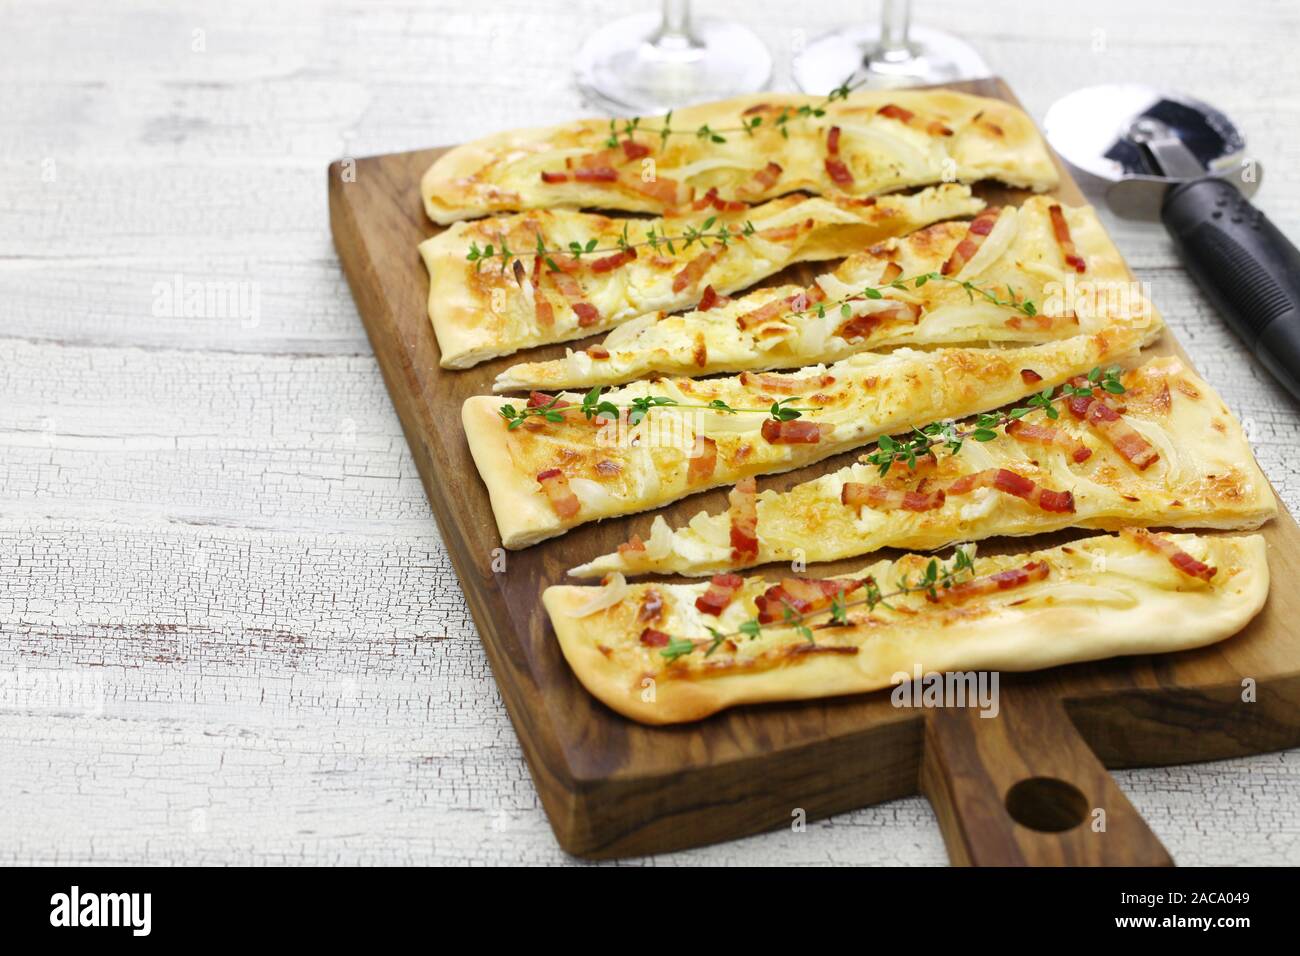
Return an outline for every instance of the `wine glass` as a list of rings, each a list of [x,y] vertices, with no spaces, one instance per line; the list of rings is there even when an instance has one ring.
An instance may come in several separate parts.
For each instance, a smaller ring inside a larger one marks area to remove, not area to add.
[[[841,85],[848,76],[854,86],[882,88],[943,83],[991,75],[989,69],[975,49],[955,36],[941,31],[911,26],[911,0],[882,0],[880,23],[846,27],[812,41],[792,59],[791,70],[796,84],[807,94],[824,94]]]
[[[643,13],[613,21],[589,36],[578,53],[575,69],[578,86],[588,100],[598,107],[615,114],[663,113],[674,107],[759,91],[771,77],[772,57],[764,44],[751,30],[733,21],[691,18],[689,0],[664,0],[661,13]]]

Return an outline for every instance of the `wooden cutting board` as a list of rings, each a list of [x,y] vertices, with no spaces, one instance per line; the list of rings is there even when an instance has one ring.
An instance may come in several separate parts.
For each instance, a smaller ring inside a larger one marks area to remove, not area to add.
[[[1283,573],[1300,565],[1300,529],[1287,513],[1265,529],[1275,584],[1265,610],[1240,634],[1215,646],[1172,655],[1124,658],[1027,674],[1001,674],[998,717],[981,719],[977,710],[894,708],[887,692],[838,699],[736,708],[699,723],[665,728],[644,727],[617,715],[588,695],[566,665],[540,604],[542,589],[565,580],[565,569],[649,529],[652,513],[589,525],[526,550],[507,554],[505,572],[492,570],[500,545],[485,489],[478,478],[460,424],[460,405],[469,395],[489,393],[495,374],[521,358],[508,357],[464,371],[443,370],[426,310],[427,276],[415,246],[439,230],[423,214],[417,183],[442,150],[433,149],[333,163],[328,171],[331,223],[336,247],[506,705],[558,841],[571,853],[598,858],[653,853],[729,839],[923,791],[935,808],[952,860],[964,864],[1169,864],[1170,858],[1104,769],[1217,759],[1300,745],[1300,597]],[[701,509],[724,509],[725,490],[695,495],[663,510],[674,527]],[[781,489],[852,462],[855,452],[760,482],[760,487]],[[984,552],[1043,548],[1082,534],[982,542]],[[1001,79],[954,84],[958,89],[1016,102]],[[977,191],[992,202],[1020,202],[1027,193],[982,185]],[[1063,167],[1059,197],[1072,205],[1086,201]],[[809,281],[822,265],[794,268],[768,282]],[[817,567],[817,574],[842,573],[868,563],[866,557]],[[1185,356],[1168,332],[1149,352]],[[530,361],[560,357],[564,345],[529,352]]]

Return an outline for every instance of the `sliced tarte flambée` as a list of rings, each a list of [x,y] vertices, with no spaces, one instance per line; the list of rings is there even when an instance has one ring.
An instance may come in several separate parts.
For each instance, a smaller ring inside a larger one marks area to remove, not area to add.
[[[735,299],[707,292],[696,311],[678,315],[648,314],[618,327],[603,343],[556,360],[516,365],[501,373],[494,386],[497,391],[583,387],[617,384],[656,374],[697,376],[722,372],[757,371],[835,361],[856,352],[902,346],[925,347],[995,343],[1030,344],[1092,332],[1111,324],[1158,325],[1159,317],[1139,289],[1091,207],[1068,207],[1046,197],[1032,197],[1020,208],[985,209],[972,221],[944,222],[880,243],[850,258],[806,288],[795,285],[760,290]]]
[[[553,127],[508,131],[451,149],[433,163],[422,178],[421,191],[427,215],[440,224],[497,213],[547,208],[589,208],[658,213],[707,205],[715,207],[759,202],[795,191],[861,196],[941,182],[991,179],[1040,191],[1056,186],[1059,176],[1033,123],[1024,112],[1006,102],[944,90],[908,91],[856,92],[833,101],[791,94],[762,94],[682,109],[667,116],[630,121],[584,120]]]
[[[1072,527],[1107,529],[1141,526],[1246,530],[1256,528],[1276,514],[1276,501],[1238,422],[1213,390],[1177,358],[1159,358],[1119,376],[1121,395],[1090,386],[1093,398],[1062,397],[1054,404],[1055,420],[1042,407],[989,429],[997,436],[985,442],[974,439],[975,422],[959,429],[968,434],[954,455],[947,444],[923,453],[912,468],[902,460],[863,461],[781,492],[734,491],[732,510],[712,515],[702,512],[673,532],[662,517],[629,543],[570,572],[576,576],[599,577],[611,572],[703,575],[773,562],[820,562],[869,554],[882,548],[928,549],[1000,535],[1030,535]]]
[[[977,214],[984,206],[964,185],[948,184],[909,195],[870,199],[785,197],[745,211],[701,212],[682,219],[616,219],[589,213],[550,209],[458,224],[419,245],[430,276],[429,312],[438,341],[442,367],[461,368],[523,348],[586,337],[647,313],[685,308],[698,303],[708,287],[725,295],[775,273],[791,263],[839,258],[883,240],[947,218]]]
[[[542,599],[566,659],[587,690],[617,712],[644,723],[661,724],[697,720],[728,707],[749,703],[799,700],[874,691],[928,674],[990,670],[1025,671],[1116,656],[1170,652],[1208,645],[1239,632],[1265,604],[1270,578],[1262,536],[1159,535],[1142,530],[1082,539],[1068,545],[1026,554],[972,558],[968,548],[946,561],[913,554],[867,566],[855,575],[821,580],[791,577],[776,581],[727,575],[696,584],[629,584],[615,574],[601,587],[551,586]]]
[[[1131,361],[1143,339],[1135,329],[1118,327],[1101,333],[1023,348],[862,353],[830,366],[816,366],[789,374],[767,373],[708,379],[667,379],[634,383],[598,397],[607,417],[589,418],[583,410],[586,395],[532,395],[525,407],[490,396],[471,396],[462,407],[463,426],[479,473],[487,487],[502,540],[507,548],[525,547],[589,521],[656,508],[692,493],[757,475],[787,471],[867,443],[920,422],[967,415],[1001,406],[1040,388],[1059,384],[1102,364]]]

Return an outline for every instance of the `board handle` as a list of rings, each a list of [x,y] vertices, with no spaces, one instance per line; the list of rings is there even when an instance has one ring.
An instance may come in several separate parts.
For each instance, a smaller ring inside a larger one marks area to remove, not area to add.
[[[936,813],[952,863],[959,865],[1000,866],[1173,866],[1172,858],[1076,730],[1061,700],[1038,683],[1006,683],[999,688],[997,716],[984,717],[977,707],[945,707],[928,710],[920,786]]]

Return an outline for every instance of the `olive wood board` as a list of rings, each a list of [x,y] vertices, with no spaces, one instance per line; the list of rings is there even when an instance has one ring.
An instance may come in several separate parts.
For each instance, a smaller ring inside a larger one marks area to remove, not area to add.
[[[584,690],[561,655],[539,599],[544,587],[566,581],[565,570],[646,530],[657,512],[677,527],[698,511],[725,509],[725,488],[691,496],[659,511],[595,523],[505,557],[505,571],[492,569],[502,553],[493,517],[461,428],[463,399],[489,392],[497,372],[524,358],[519,353],[462,371],[444,370],[426,308],[428,281],[416,244],[440,230],[422,212],[419,177],[444,149],[429,149],[332,163],[328,174],[331,227],[341,262],[502,695],[557,839],[571,854],[599,858],[657,853],[730,839],[921,792],[934,807],[952,862],[964,864],[1170,864],[1172,859],[1104,769],[1219,759],[1300,746],[1300,592],[1276,583],[1265,608],[1241,634],[1208,648],[1166,655],[1127,657],[1024,674],[1001,673],[998,716],[984,719],[976,709],[897,708],[888,693],[735,708],[698,723],[663,727],[642,726],[611,711]],[[1264,528],[1274,580],[1300,564],[1300,529],[1286,511]],[[760,482],[760,488],[783,489],[853,461],[857,451]],[[1079,537],[1079,532],[981,542],[984,552],[1032,550]],[[1003,80],[991,79],[952,84],[954,88],[1017,102]],[[976,191],[991,202],[1020,202],[1028,193],[981,183]],[[831,264],[795,266],[763,284],[807,280]],[[1057,196],[1070,205],[1087,202],[1064,166]],[[813,567],[818,576],[848,571],[869,563],[867,557]],[[1148,353],[1186,355],[1167,330]],[[530,350],[529,361],[560,357],[565,345]],[[1253,680],[1254,701],[1242,686]]]

